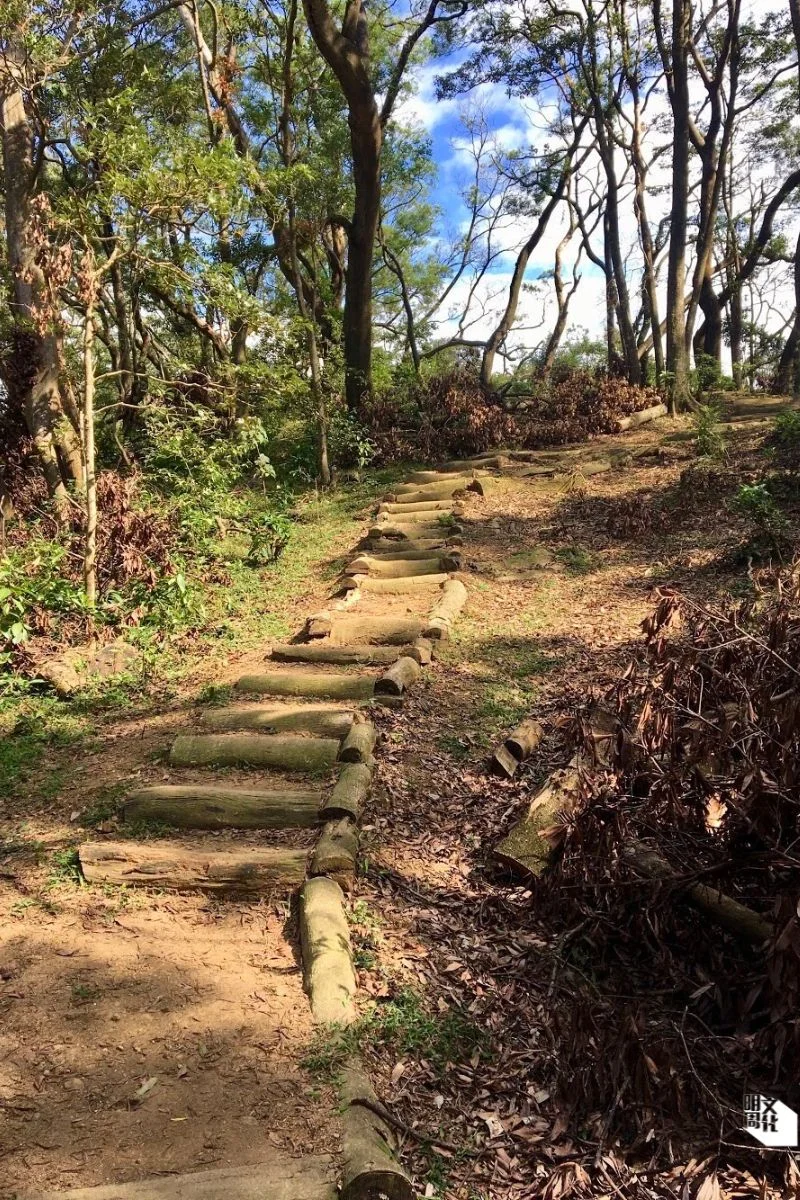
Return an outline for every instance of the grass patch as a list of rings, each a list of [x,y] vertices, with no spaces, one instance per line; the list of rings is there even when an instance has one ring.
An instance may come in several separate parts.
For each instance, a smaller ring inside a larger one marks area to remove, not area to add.
[[[47,881],[47,887],[67,886],[78,887],[85,885],[81,869],[78,850],[72,846],[55,851],[51,857],[50,870]]]
[[[101,789],[80,816],[79,823],[83,828],[95,828],[115,818],[118,811],[120,798],[126,790],[126,784],[120,784],[114,786]]]
[[[406,987],[389,1002],[373,1005],[368,1013],[349,1026],[332,1026],[317,1032],[302,1062],[305,1069],[318,1078],[333,1082],[349,1056],[358,1051],[388,1049],[395,1057],[414,1055],[429,1062],[438,1069],[442,1069],[449,1063],[468,1058],[476,1051],[487,1056],[486,1036],[463,1011],[453,1008],[441,1013],[429,1012],[418,993]]]
[[[197,701],[198,705],[217,706],[224,706],[230,703],[234,695],[234,690],[233,685],[227,684],[217,684],[211,683],[203,686],[198,694]]]
[[[560,548],[555,553],[555,558],[563,564],[568,572],[573,575],[583,575],[588,574],[598,569],[599,565],[597,558],[589,552],[586,548],[579,545],[573,545]]]

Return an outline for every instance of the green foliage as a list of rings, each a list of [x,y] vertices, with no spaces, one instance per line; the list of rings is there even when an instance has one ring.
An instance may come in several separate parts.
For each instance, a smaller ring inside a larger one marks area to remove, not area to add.
[[[64,885],[79,887],[83,886],[84,881],[80,866],[79,854],[76,848],[64,848],[54,852],[51,858],[50,871],[48,877],[48,886],[53,887]]]
[[[41,631],[64,617],[80,615],[86,612],[83,590],[63,574],[68,548],[62,540],[49,541],[40,535],[33,534],[22,548],[9,551],[0,561],[0,664],[9,661],[8,651],[27,642],[33,632]]]
[[[725,438],[720,426],[720,412],[718,406],[711,404],[699,405],[692,418],[695,431],[695,452],[698,457],[717,459],[722,458],[725,453]]]
[[[597,566],[595,558],[586,548],[579,545],[573,545],[560,548],[555,553],[555,558],[562,562],[570,574],[577,575],[583,575],[591,573]]]
[[[800,410],[791,409],[779,414],[775,419],[772,437],[772,443],[788,451],[795,451],[800,450]]]
[[[691,386],[693,391],[703,393],[734,390],[735,386],[733,379],[723,374],[719,360],[712,355],[700,354],[696,357],[695,369],[691,377]]]
[[[789,531],[788,520],[777,504],[768,487],[765,483],[742,485],[734,497],[733,504],[734,509],[749,520],[754,528],[755,534],[776,549],[780,549],[786,542]]]

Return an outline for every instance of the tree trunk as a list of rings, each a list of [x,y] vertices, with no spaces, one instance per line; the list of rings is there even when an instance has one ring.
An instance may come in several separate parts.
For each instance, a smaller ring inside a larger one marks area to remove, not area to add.
[[[776,390],[784,394],[797,394],[800,378],[800,236],[798,236],[795,253],[794,272],[795,308],[793,323],[782,352],[777,371]]]
[[[83,484],[80,440],[68,417],[60,389],[58,339],[51,326],[57,314],[48,312],[45,275],[36,260],[37,253],[31,200],[35,184],[32,132],[20,79],[24,78],[24,65],[11,48],[5,51],[10,67],[0,78],[0,131],[5,184],[5,216],[10,284],[9,307],[14,324],[12,350],[4,373],[8,383],[10,405],[22,413],[41,459],[48,490],[61,509],[67,505],[69,483]]]
[[[687,405],[690,399],[689,356],[685,335],[686,247],[688,226],[690,101],[689,97],[688,64],[691,12],[690,0],[674,0],[672,20],[672,50],[664,65],[672,81],[669,91],[673,115],[672,179],[667,292],[667,344],[666,365],[669,376],[670,411],[674,413]],[[654,15],[657,28],[661,27],[661,3],[656,0]]]

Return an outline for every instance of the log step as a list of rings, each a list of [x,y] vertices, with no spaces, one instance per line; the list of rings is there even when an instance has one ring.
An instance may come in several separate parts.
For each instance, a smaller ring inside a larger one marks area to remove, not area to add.
[[[440,480],[427,483],[416,483],[412,482],[396,486],[392,493],[386,496],[386,501],[404,503],[451,498],[460,491],[475,490],[480,486],[480,481],[471,476],[443,476]]]
[[[276,696],[303,696],[307,697],[364,700],[371,698],[374,690],[374,676],[364,674],[309,672],[287,670],[244,676],[239,679],[236,685],[238,691]],[[343,636],[338,643],[347,645],[352,639]],[[402,638],[401,643],[412,641],[418,634]],[[340,621],[358,619],[341,617]]]
[[[285,771],[316,774],[330,769],[338,761],[339,739],[261,734],[230,733],[211,735],[181,735],[176,738],[170,752],[170,763],[174,766],[243,766],[277,768]]]
[[[339,646],[320,645],[317,641],[312,644],[282,644],[274,645],[271,650],[271,658],[277,661],[323,663],[343,665],[389,665],[395,661],[400,653],[400,649],[390,646],[345,645]]]
[[[287,891],[296,888],[305,877],[307,853],[302,849],[253,849],[238,851],[209,850],[208,844],[161,841],[140,844],[132,842],[85,843],[79,850],[80,865],[86,880],[91,883],[146,886],[174,890],[183,890],[267,892],[277,889]]]
[[[445,530],[440,536],[428,537],[410,537],[402,539],[377,536],[366,539],[366,550],[370,555],[397,558],[428,557],[432,551],[456,548],[463,543],[459,535],[448,535]]]
[[[431,612],[425,632],[425,638],[446,640],[449,636],[452,625],[462,610],[467,600],[467,589],[461,581],[456,579],[448,579],[442,589],[441,597]]]
[[[211,829],[234,828],[309,828],[319,824],[323,792],[305,789],[287,789],[273,790],[193,785],[164,785],[144,788],[131,793],[122,804],[120,812],[125,821],[141,820],[162,822],[179,828]]]
[[[345,576],[340,583],[343,588],[350,586],[358,586],[365,595],[374,594],[388,594],[392,595],[413,594],[430,589],[440,588],[451,577],[446,573],[410,575],[392,578],[373,578],[367,575]]]
[[[334,1185],[335,1165],[330,1155],[317,1155],[294,1159],[264,1149],[264,1162],[255,1166],[222,1168],[179,1175],[170,1175],[142,1181],[52,1192],[26,1193],[23,1200],[264,1200],[265,1196],[272,1200],[336,1200],[337,1190]]]
[[[366,575],[382,578],[404,578],[435,574],[457,570],[460,563],[460,556],[455,552],[445,555],[438,555],[410,560],[403,558],[394,558],[362,555],[350,562],[345,570],[347,575]]]
[[[370,539],[388,538],[412,541],[416,544],[420,539],[423,544],[435,539],[437,535],[442,536],[448,540],[463,534],[463,528],[457,524],[412,522],[405,518],[401,521],[380,523],[370,527],[368,535]]]
[[[320,737],[340,739],[346,737],[355,719],[353,710],[324,705],[264,706],[251,704],[207,709],[203,713],[199,721],[204,728],[215,730],[257,730],[264,733],[282,733],[286,732],[314,734]]]
[[[396,617],[363,617],[349,615],[333,615],[330,624],[329,636],[331,644],[348,645],[358,643],[381,645],[389,644],[400,646],[415,642],[423,634],[424,622],[419,618]],[[374,690],[374,678],[370,678],[370,695]]]
[[[413,515],[426,513],[451,512],[453,507],[452,499],[416,499],[406,501],[382,502],[378,510],[379,514],[384,514],[401,517],[405,514]]]

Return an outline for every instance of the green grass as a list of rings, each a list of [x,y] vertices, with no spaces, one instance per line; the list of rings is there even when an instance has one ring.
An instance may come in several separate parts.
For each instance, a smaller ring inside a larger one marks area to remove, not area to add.
[[[84,881],[80,866],[78,850],[74,847],[61,849],[54,852],[51,857],[50,870],[47,881],[47,887],[55,887],[65,885],[76,887],[84,886]]]
[[[592,555],[586,548],[579,545],[573,545],[560,548],[555,553],[555,558],[562,563],[570,574],[577,575],[585,575],[597,570],[599,565],[596,556]]]
[[[91,802],[83,811],[79,819],[79,824],[85,828],[95,828],[116,817],[119,806],[120,799],[127,789],[126,784],[120,784],[100,789]]]
[[[441,1013],[429,1011],[418,993],[406,987],[389,1002],[373,1005],[362,1018],[348,1026],[331,1026],[317,1032],[302,1062],[305,1069],[318,1078],[333,1082],[344,1064],[351,1055],[365,1049],[387,1049],[394,1057],[417,1056],[442,1071],[450,1063],[467,1058],[477,1050],[482,1055],[488,1055],[486,1036],[461,1009],[453,1008]]]

